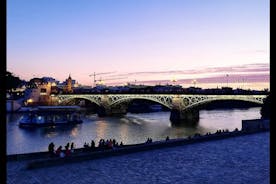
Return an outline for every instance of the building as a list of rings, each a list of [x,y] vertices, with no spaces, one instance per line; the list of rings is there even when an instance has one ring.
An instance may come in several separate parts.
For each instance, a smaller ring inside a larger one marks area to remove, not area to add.
[[[64,92],[67,93],[73,93],[72,84],[72,79],[70,75],[70,73],[68,79],[66,79],[65,85],[63,89]]]
[[[43,82],[36,86],[37,87],[27,89],[25,93],[25,100],[26,100],[25,104],[28,105],[49,105],[51,102],[51,96],[50,98],[51,92],[51,83],[49,82]]]
[[[24,97],[25,103],[25,105],[50,105],[52,104],[52,100],[51,95],[53,92],[53,88],[55,88],[59,82],[54,79],[55,78],[48,77],[44,77],[42,78],[34,78],[30,80],[28,87],[25,91]]]

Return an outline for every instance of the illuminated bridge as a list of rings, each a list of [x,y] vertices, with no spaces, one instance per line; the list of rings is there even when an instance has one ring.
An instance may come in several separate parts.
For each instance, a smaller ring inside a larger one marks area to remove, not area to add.
[[[98,115],[106,115],[127,114],[127,108],[130,102],[135,99],[142,99],[156,102],[171,109],[171,115],[170,120],[173,122],[197,120],[199,120],[199,113],[198,106],[214,101],[229,100],[234,100],[252,102],[258,104],[262,104],[267,95],[196,95],[174,94],[61,94],[56,96],[59,105],[67,104],[69,102],[75,99],[85,99],[99,106],[102,112]]]

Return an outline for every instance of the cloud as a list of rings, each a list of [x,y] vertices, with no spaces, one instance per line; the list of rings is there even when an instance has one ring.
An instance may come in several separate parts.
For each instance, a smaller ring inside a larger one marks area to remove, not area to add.
[[[151,85],[171,83],[170,79],[172,74],[177,76],[177,84],[185,85],[186,84],[193,84],[191,83],[195,78],[198,84],[216,83],[220,84],[229,82],[230,83],[256,83],[260,82],[265,83],[270,83],[270,68],[268,63],[255,63],[253,64],[249,64],[237,66],[217,67],[202,68],[197,70],[183,70],[157,71],[135,72],[121,74],[112,76],[117,77],[127,76],[131,79],[131,76],[135,76],[138,80],[137,84],[147,84]],[[122,84],[122,82],[115,82],[115,81],[108,84]],[[225,77],[227,73],[228,77]]]
[[[151,76],[153,77],[157,75],[186,75],[203,74],[207,74],[226,73],[224,74],[233,73],[259,73],[257,72],[265,73],[269,73],[270,69],[269,64],[263,63],[254,63],[256,64],[251,64],[236,66],[219,67],[215,67],[203,68],[195,70],[178,70],[158,71],[150,71],[136,72],[124,73],[113,75],[108,76],[111,77],[123,77],[138,76],[136,77],[143,76]]]
[[[238,51],[235,53],[242,54],[265,54],[269,51],[262,49],[253,49],[249,50],[244,50]]]
[[[227,83],[227,80],[228,80],[229,83],[250,83],[265,82],[269,83],[270,79],[269,81],[270,76],[266,74],[261,74],[259,75],[230,75],[227,79],[226,76],[222,76],[210,77],[196,79],[197,83]],[[171,81],[167,80],[152,80],[150,81],[141,81],[141,83],[149,83],[154,84],[163,83],[161,84],[167,83],[171,83]],[[180,79],[176,82],[179,84],[192,84],[192,82],[194,79],[195,78],[192,78],[188,79]]]

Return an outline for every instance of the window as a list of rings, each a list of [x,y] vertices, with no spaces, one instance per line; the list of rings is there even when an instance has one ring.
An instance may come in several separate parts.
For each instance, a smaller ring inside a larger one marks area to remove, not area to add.
[[[40,93],[40,95],[46,95],[46,89],[45,88],[41,88]]]

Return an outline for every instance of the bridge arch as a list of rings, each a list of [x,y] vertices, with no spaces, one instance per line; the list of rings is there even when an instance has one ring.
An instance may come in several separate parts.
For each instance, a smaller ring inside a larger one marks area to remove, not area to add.
[[[114,107],[121,104],[121,103],[130,102],[134,100],[145,100],[155,102],[159,104],[168,108],[168,109],[172,109],[172,99],[169,97],[163,96],[165,97],[160,96],[159,98],[154,98],[150,96],[125,96],[127,97],[120,98],[113,100],[110,104],[111,107]]]
[[[184,109],[186,110],[187,108],[187,110],[201,106],[215,101],[241,101],[254,103],[260,105],[264,104],[263,103],[263,98],[257,98],[259,99],[251,98],[224,98],[226,99],[222,98],[208,98],[195,102],[190,103],[186,105]],[[186,102],[183,103],[187,103],[187,99],[186,101],[185,98],[182,100]]]
[[[96,106],[101,106],[101,105],[98,101],[93,98],[90,98],[87,96],[88,97],[84,96],[69,96],[65,98],[59,98],[59,99],[58,103],[61,104],[63,104],[76,99],[81,99],[86,100],[92,103],[98,105]]]

